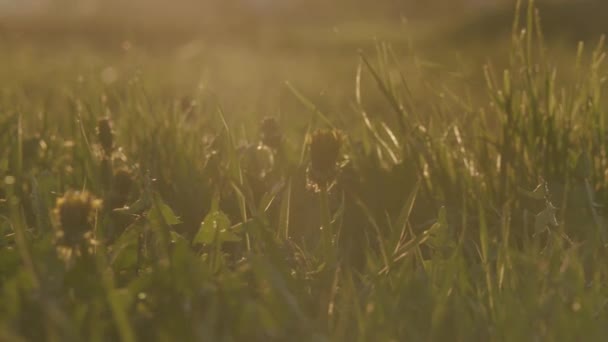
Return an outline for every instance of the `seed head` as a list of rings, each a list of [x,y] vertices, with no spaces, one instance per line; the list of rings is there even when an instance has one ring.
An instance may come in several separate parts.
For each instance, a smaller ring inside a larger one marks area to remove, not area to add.
[[[261,121],[260,126],[260,138],[262,143],[267,146],[273,149],[278,149],[281,145],[283,137],[280,127],[278,123],[275,118],[270,117],[266,117]]]
[[[112,123],[110,119],[106,117],[98,120],[97,127],[97,134],[98,140],[104,152],[107,156],[111,155],[114,145],[114,140],[112,127]]]
[[[343,138],[342,134],[336,130],[316,130],[310,138],[309,144],[311,161],[307,171],[308,183],[309,187],[317,191],[324,187],[330,187],[335,181],[339,169],[338,164]]]
[[[56,244],[63,247],[81,250],[85,247],[92,244],[92,237],[93,223],[97,209],[101,208],[101,201],[97,199],[86,191],[81,192],[77,191],[67,191],[62,198],[57,199],[56,206],[54,211],[57,221],[57,237]]]

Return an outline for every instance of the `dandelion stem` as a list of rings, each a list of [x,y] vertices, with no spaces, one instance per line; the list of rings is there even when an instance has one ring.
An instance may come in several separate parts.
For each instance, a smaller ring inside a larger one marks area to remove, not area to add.
[[[323,253],[328,263],[333,263],[333,246],[332,242],[333,238],[333,231],[331,221],[331,217],[329,205],[329,200],[328,191],[326,186],[322,186],[319,193],[320,203],[320,213],[321,221],[322,237],[321,235],[322,243]]]

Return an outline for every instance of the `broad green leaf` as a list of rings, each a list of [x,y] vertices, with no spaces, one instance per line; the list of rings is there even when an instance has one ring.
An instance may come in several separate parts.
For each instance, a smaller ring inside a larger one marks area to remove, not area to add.
[[[180,219],[175,214],[173,210],[165,203],[160,199],[160,196],[158,196],[156,201],[157,205],[152,207],[150,211],[149,218],[151,222],[162,222],[168,225],[176,225],[182,223]]]
[[[142,227],[138,225],[133,225],[128,227],[113,244],[110,253],[110,261],[113,266],[119,269],[133,267],[137,262],[138,237]]]
[[[193,243],[208,244],[228,242],[237,242],[241,240],[239,236],[235,234],[231,227],[229,218],[222,212],[218,210],[219,211],[213,211],[207,215],[201,225],[199,230],[194,239]]]

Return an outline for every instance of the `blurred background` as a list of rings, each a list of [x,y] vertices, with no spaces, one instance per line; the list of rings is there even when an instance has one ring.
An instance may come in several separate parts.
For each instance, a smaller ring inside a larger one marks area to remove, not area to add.
[[[176,94],[185,96],[197,91],[208,91],[230,109],[246,113],[279,114],[286,110],[297,111],[292,94],[284,85],[289,82],[326,111],[347,111],[353,98],[355,73],[360,60],[359,52],[374,57],[379,41],[391,45],[422,99],[425,91],[436,91],[430,87],[417,86],[434,80],[443,86],[462,85],[464,79],[473,90],[482,88],[481,64],[491,58],[499,63],[507,51],[515,4],[514,0],[211,0],[0,0],[0,71],[0,77],[11,80],[26,91],[58,91],[56,85],[85,77],[97,77],[107,86],[137,75],[147,79],[154,94]],[[567,61],[580,39],[594,44],[608,28],[605,18],[608,8],[606,0],[538,0],[548,44],[558,51],[556,59]]]

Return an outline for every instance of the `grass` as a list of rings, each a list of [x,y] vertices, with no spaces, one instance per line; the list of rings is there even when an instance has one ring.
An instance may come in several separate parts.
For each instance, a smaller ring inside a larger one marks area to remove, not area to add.
[[[359,341],[478,340],[604,340],[608,315],[606,207],[608,196],[604,47],[602,39],[595,48],[581,44],[568,55],[555,56],[543,37],[533,4],[518,7],[511,35],[505,38],[506,56],[482,68],[474,62],[444,67],[426,62],[385,43],[352,54],[352,65],[338,67],[339,56],[314,63],[335,65],[336,86],[322,95],[311,89],[327,81],[293,65],[273,64],[293,71],[289,86],[263,91],[249,84],[216,84],[207,78],[200,57],[214,61],[203,42],[182,49],[181,53],[150,55],[141,48],[91,53],[88,47],[67,44],[63,52],[35,55],[36,48],[23,43],[1,58],[3,86],[0,92],[0,301],[0,340],[123,340],[195,340],[218,341],[253,340]],[[273,67],[243,69],[259,76]],[[478,67],[478,78],[466,76]],[[268,113],[276,117],[257,124]]]

